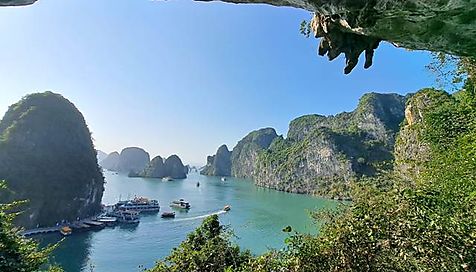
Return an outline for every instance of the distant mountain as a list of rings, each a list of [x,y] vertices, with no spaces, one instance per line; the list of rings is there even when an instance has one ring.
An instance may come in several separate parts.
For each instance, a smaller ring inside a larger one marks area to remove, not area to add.
[[[188,171],[188,167],[184,166],[180,158],[176,154],[168,157],[165,161],[162,157],[158,156],[153,159],[142,172],[141,172],[136,176],[151,178],[159,178],[170,177],[174,179],[183,179],[187,177]]]
[[[385,167],[388,162],[392,161],[396,135],[404,116],[406,97],[396,94],[389,94],[367,93],[360,99],[358,107],[354,111],[341,113],[334,116],[308,115],[297,118],[290,123],[289,130],[286,138],[277,135],[274,129],[262,129],[251,133],[241,140],[233,150],[231,157],[231,175],[236,177],[253,178],[256,184],[262,186],[290,192],[314,194],[326,196],[345,196],[347,192],[347,186],[352,179],[364,175],[374,175],[378,169]],[[208,163],[201,174],[214,175],[211,167],[222,162],[217,162],[216,155],[212,161],[209,156]]]
[[[105,159],[108,155],[108,154],[100,150],[96,150],[97,154],[97,158],[98,162],[100,162]]]
[[[207,165],[202,169],[200,173],[204,175],[217,176],[231,176],[231,151],[229,151],[226,145],[222,145],[217,151],[215,155],[207,157]]]
[[[119,160],[117,166],[117,171],[123,172],[127,173],[132,172],[138,173],[145,169],[145,167],[149,164],[150,160],[150,156],[146,151],[141,148],[135,147],[127,147],[122,150],[120,154]]]
[[[113,171],[117,171],[120,155],[118,152],[112,152],[105,158],[103,160],[99,161],[99,164],[102,168]]]
[[[0,202],[4,203],[14,200],[29,200],[27,204],[20,208],[24,211],[18,218],[17,223],[27,228],[37,226],[50,226],[62,220],[73,220],[78,217],[84,218],[98,213],[101,209],[101,203],[104,187],[104,179],[97,163],[96,152],[93,146],[90,132],[82,115],[72,103],[58,94],[46,92],[29,95],[10,107],[0,123],[0,179],[6,179],[9,191],[0,191]]]

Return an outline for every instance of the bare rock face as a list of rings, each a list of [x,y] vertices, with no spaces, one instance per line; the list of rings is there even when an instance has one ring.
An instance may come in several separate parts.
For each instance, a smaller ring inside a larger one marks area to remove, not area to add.
[[[310,25],[315,37],[321,39],[318,51],[319,55],[327,55],[330,61],[343,53],[346,59],[345,73],[349,73],[356,65],[360,54],[365,52],[365,60],[364,69],[372,66],[372,58],[375,50],[381,41],[386,41],[401,47],[417,50],[425,50],[448,53],[460,56],[467,56],[476,57],[476,0],[445,0],[441,1],[429,0],[408,0],[404,1],[392,0],[258,0],[223,0],[224,2],[241,3],[263,3],[278,6],[289,6],[308,10],[315,13]]]
[[[19,6],[30,5],[36,2],[38,0],[0,0],[0,6]]]
[[[246,178],[252,178],[254,174],[256,167],[259,154],[270,146],[274,139],[278,137],[278,136],[274,128],[263,128],[250,133],[237,143],[237,144],[233,149],[231,157],[231,175],[235,177]]]
[[[166,176],[166,172],[163,158],[160,156],[158,156],[152,159],[152,160],[147,166],[140,174],[140,176],[150,178],[162,178]]]
[[[119,159],[117,167],[117,171],[128,173],[138,173],[144,170],[147,165],[149,164],[150,160],[150,156],[146,151],[141,148],[135,147],[129,147],[122,150]]]
[[[232,152],[228,150],[226,145],[220,146],[215,155],[207,157],[207,164],[200,173],[203,175],[216,176],[231,176],[231,156]]]
[[[404,178],[408,180],[415,180],[425,168],[425,164],[430,161],[432,155],[430,146],[426,143],[422,136],[425,131],[425,115],[427,111],[433,107],[441,104],[450,100],[450,97],[447,93],[430,89],[426,89],[418,92],[408,101],[405,111],[405,121],[398,135],[395,147],[395,170]]]
[[[171,155],[165,160],[164,165],[166,172],[167,176],[168,176],[174,179],[182,179],[186,178],[186,172],[185,167],[182,162],[180,158],[176,155]]]

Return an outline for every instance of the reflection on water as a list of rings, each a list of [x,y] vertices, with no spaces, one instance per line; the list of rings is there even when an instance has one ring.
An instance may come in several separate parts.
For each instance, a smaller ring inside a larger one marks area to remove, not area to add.
[[[40,237],[40,245],[43,246],[59,243],[58,248],[54,252],[51,262],[60,264],[65,271],[83,271],[88,268],[91,264],[89,260],[91,242],[92,232],[87,232],[83,233],[78,233],[73,236],[71,236],[61,242],[62,237],[59,233],[51,234],[44,235]]]
[[[126,197],[143,196],[159,200],[162,212],[171,210],[169,203],[182,197],[192,205],[190,210],[176,211],[176,219],[162,219],[160,213],[143,215],[139,225],[123,225],[94,232],[74,234],[66,238],[54,253],[54,260],[68,272],[89,271],[90,264],[94,266],[94,271],[107,272],[138,271],[139,266],[151,267],[157,259],[163,258],[202,222],[203,218],[212,214],[218,214],[221,222],[231,227],[237,237],[236,241],[241,247],[246,248],[257,254],[261,253],[270,248],[281,248],[287,235],[280,230],[289,225],[299,232],[316,232],[316,228],[309,218],[308,211],[337,205],[335,201],[327,200],[303,195],[291,194],[256,187],[252,182],[231,178],[224,182],[220,178],[201,176],[193,172],[187,179],[165,182],[159,179],[128,178],[122,175],[113,175],[109,172],[105,172],[107,184],[102,203],[112,204]],[[42,236],[42,244],[57,242],[61,238],[59,234]],[[231,211],[226,213],[222,210],[225,205],[231,205]],[[196,187],[196,182],[200,182],[200,187]]]

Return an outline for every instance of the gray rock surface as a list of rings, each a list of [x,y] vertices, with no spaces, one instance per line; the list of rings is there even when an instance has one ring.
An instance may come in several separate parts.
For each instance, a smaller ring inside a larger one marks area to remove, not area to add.
[[[263,128],[250,133],[237,143],[237,144],[233,149],[231,157],[231,175],[235,177],[246,178],[252,178],[254,174],[256,167],[257,163],[258,155],[269,147],[273,140],[278,137],[278,136],[274,128]]]
[[[216,176],[231,176],[231,151],[229,151],[226,145],[220,146],[215,155],[207,157],[207,164],[200,173],[203,175]]]
[[[150,178],[159,178],[170,177],[174,179],[182,179],[187,177],[188,171],[188,167],[184,166],[180,158],[176,155],[172,155],[165,160],[160,156],[155,157],[147,166],[142,172],[138,174],[138,176]]]
[[[117,166],[117,171],[126,173],[133,172],[138,173],[144,170],[147,165],[149,164],[150,160],[150,156],[146,151],[141,148],[135,147],[127,147],[122,150],[120,154],[119,160]]]

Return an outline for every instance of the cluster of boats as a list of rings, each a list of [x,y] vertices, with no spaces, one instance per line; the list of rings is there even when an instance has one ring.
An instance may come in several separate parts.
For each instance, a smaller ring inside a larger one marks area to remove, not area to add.
[[[121,223],[135,224],[139,223],[139,213],[151,213],[160,211],[160,206],[158,200],[150,200],[146,198],[142,197],[135,197],[134,199],[125,201],[120,201],[116,204],[111,207],[106,213],[106,217],[112,217],[116,218]],[[191,207],[190,203],[182,199],[171,202],[170,207],[174,209],[185,210],[189,210]],[[176,213],[172,211],[162,212],[161,217],[164,218],[174,218]]]
[[[64,226],[60,228],[60,233],[66,236],[71,234],[73,232],[79,232],[87,230],[94,230],[101,229],[108,226],[114,226],[117,224],[136,224],[140,223],[140,213],[158,213],[160,210],[160,206],[158,200],[153,200],[143,197],[136,197],[132,200],[120,201],[114,205],[104,206],[104,213],[90,220],[85,220]],[[170,202],[170,208],[177,210],[189,210],[191,207],[190,203],[182,199],[181,199]],[[175,211],[166,211],[161,214],[161,218],[175,218]],[[228,211],[232,208],[228,205],[223,208],[224,211]]]

